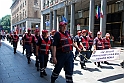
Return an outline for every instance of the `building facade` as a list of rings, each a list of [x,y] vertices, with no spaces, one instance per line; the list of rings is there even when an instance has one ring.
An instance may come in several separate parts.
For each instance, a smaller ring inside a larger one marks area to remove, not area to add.
[[[120,42],[122,36],[124,36],[124,1],[122,0],[41,0],[41,30],[44,29],[46,29],[45,21],[46,19],[46,15],[50,15],[49,16],[50,25],[49,30],[56,29],[54,30],[58,30],[58,25],[61,20],[62,22],[62,16],[63,16],[68,20],[68,24],[67,29],[70,31],[71,35],[75,35],[78,29],[79,30],[86,29],[93,32],[94,36],[96,36],[96,32],[99,31],[103,32],[102,33],[102,36],[104,36],[106,32],[108,32],[115,37],[115,41],[119,41]],[[100,18],[96,19],[96,7],[99,6],[101,11],[103,12],[103,14],[102,18]]]
[[[32,32],[33,32],[35,28],[39,28],[40,26],[41,18],[40,20],[41,14],[40,10],[41,5],[40,0],[13,0],[12,6],[10,7],[11,11],[11,31],[15,31],[15,29],[18,33],[19,34],[23,34],[26,30],[27,32],[27,28],[31,28]]]

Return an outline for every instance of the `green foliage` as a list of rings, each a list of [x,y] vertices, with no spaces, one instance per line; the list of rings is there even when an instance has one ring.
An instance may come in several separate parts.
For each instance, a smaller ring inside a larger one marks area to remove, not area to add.
[[[11,25],[10,21],[11,17],[10,15],[7,15],[3,17],[0,19],[0,24],[3,28],[5,30],[9,30],[11,26]]]

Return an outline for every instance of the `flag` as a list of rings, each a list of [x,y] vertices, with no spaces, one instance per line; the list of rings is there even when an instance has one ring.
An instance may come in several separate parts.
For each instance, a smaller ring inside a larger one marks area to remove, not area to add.
[[[101,6],[101,8],[100,17],[103,18],[103,6]]]
[[[63,16],[62,17],[62,21],[67,23],[68,22],[66,18]]]
[[[101,7],[97,6],[96,13],[96,18],[99,19],[100,17],[100,8]]]

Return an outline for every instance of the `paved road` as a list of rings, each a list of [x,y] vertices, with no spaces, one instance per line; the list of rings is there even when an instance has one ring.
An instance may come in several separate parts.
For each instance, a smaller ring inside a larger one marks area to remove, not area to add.
[[[31,64],[27,64],[27,61],[25,55],[21,54],[22,50],[22,46],[18,45],[18,53],[14,55],[12,47],[8,41],[4,41],[3,43],[2,41],[2,45],[0,49],[0,83],[50,83],[50,79],[51,73],[54,67],[53,66],[51,63],[48,63],[48,67],[46,73],[47,71],[48,76],[44,77],[45,78],[40,78],[39,76],[39,72],[37,72],[35,67],[34,64],[35,57],[33,55],[32,57]],[[73,74],[74,83],[124,83],[124,69],[121,68],[119,64],[124,58],[124,51],[121,52],[120,60],[112,61],[110,61],[111,65],[102,64],[103,68],[99,68],[94,65],[94,64],[90,62],[86,63],[87,66],[87,70],[83,70],[80,68],[79,59],[77,56],[77,61],[74,62],[74,76]],[[64,75],[64,71],[62,70],[60,74],[59,78],[58,78],[56,83],[65,83]]]

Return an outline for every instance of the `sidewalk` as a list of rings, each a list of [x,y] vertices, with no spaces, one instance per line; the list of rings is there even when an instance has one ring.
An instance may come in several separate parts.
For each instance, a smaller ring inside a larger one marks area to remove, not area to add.
[[[35,67],[34,64],[35,57],[33,56],[31,57],[32,59],[30,64],[27,64],[27,61],[25,55],[21,54],[22,52],[22,46],[18,45],[18,49],[17,54],[14,55],[12,47],[8,41],[4,41],[3,43],[2,41],[2,45],[0,49],[0,83],[50,83],[50,78],[53,68],[54,68],[52,64],[50,63],[48,63],[48,69],[47,67],[46,71],[48,75],[46,77],[42,78],[39,76],[39,72],[37,72]],[[121,68],[119,64],[123,60],[122,58],[124,57],[124,53],[121,53],[121,58],[120,60],[112,61],[108,61],[112,64],[111,65],[101,64],[103,67],[104,68],[99,68],[94,65],[94,64],[90,62],[86,63],[87,67],[87,70],[84,70],[80,68],[79,58],[77,56],[77,60],[74,63],[74,76],[73,74],[74,83],[124,83],[124,69]],[[65,83],[64,72],[63,70],[62,70],[59,77],[56,82],[57,83]]]

